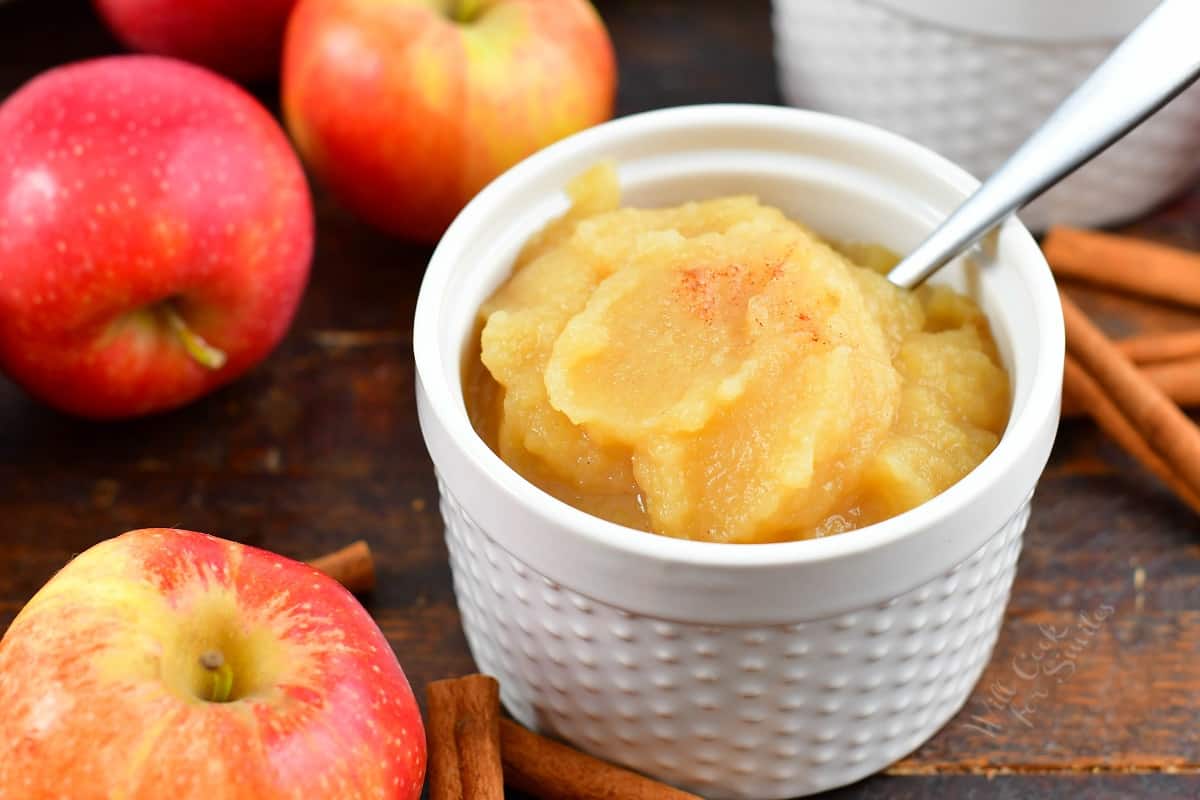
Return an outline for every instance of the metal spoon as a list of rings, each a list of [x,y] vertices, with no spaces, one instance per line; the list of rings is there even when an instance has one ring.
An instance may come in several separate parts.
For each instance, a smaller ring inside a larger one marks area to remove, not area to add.
[[[907,290],[916,287],[953,258],[980,240],[996,225],[1132,130],[1200,76],[1200,0],[1164,0],[1005,162],[919,246],[887,274],[889,281]]]

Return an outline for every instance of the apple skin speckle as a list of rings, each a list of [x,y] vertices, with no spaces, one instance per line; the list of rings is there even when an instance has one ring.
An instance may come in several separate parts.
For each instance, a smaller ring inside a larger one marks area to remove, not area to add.
[[[29,82],[0,106],[0,362],[0,366],[30,392],[62,410],[93,418],[128,417],[177,407],[232,380],[263,359],[285,334],[307,281],[313,246],[313,210],[304,173],[282,130],[266,110],[236,85],[200,67],[153,56],[118,56],[55,68]],[[198,363],[156,311],[167,300],[195,333],[227,357],[220,369]]]

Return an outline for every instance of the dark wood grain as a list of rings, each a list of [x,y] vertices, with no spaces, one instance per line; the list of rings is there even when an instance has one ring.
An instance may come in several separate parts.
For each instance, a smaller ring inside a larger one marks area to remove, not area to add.
[[[453,601],[432,474],[415,421],[410,328],[417,287],[429,251],[384,237],[359,223],[318,191],[318,249],[311,286],[289,337],[265,364],[239,383],[176,413],[127,423],[95,424],[67,419],[36,404],[0,377],[0,630],[34,591],[77,551],[126,529],[154,525],[189,526],[306,559],[361,537],[370,540],[378,559],[379,587],[366,601],[416,684],[473,670]],[[966,709],[927,745],[882,775],[831,794],[838,798],[1196,797],[1200,785],[1200,540],[1195,517],[1083,420],[1065,424],[1037,496],[1010,608],[993,661]],[[675,104],[714,101],[776,102],[767,2],[608,0],[597,4],[611,27],[621,66],[620,114]],[[16,0],[0,8],[0,98],[53,64],[118,50],[82,0]],[[1196,315],[1079,288],[1076,296],[1113,334],[1199,325]],[[1130,228],[1141,235],[1200,249],[1200,192],[1192,192]],[[1071,668],[1029,679],[1029,657],[1049,637],[1083,632],[1080,614],[1094,616],[1106,607],[1112,611],[1077,650]],[[262,84],[255,93],[274,108],[276,87]]]
[[[1196,796],[1196,780],[1191,776],[1160,774],[1132,775],[1085,774],[1057,775],[948,775],[930,776],[919,779],[886,776],[873,778],[858,784],[821,795],[824,800],[1032,800],[1038,798],[1085,798],[1089,800],[1128,800],[1132,798],[1154,798],[1158,800],[1193,800]]]

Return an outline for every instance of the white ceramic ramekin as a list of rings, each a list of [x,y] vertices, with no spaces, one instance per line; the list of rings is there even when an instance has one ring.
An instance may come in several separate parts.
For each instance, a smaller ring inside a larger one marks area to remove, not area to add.
[[[522,162],[485,189],[452,224],[431,259],[418,302],[414,335],[421,426],[438,475],[455,589],[467,638],[480,669],[501,679],[503,702],[517,719],[603,757],[711,797],[784,798],[846,784],[883,767],[923,743],[962,705],[988,658],[1002,619],[1034,487],[1048,457],[1058,419],[1064,331],[1054,284],[1035,242],[1016,221],[1006,223],[999,236],[997,262],[977,272],[955,264],[938,277],[976,295],[989,315],[1015,391],[1011,421],[997,449],[953,488],[913,511],[871,527],[826,539],[766,545],[727,545],[678,540],[630,530],[584,514],[539,491],[504,464],[474,433],[465,410],[459,372],[479,305],[505,277],[520,244],[566,206],[563,184],[599,159],[616,159],[628,204],[659,205],[733,193],[754,193],[829,236],[909,249],[977,184],[965,172],[915,143],[860,123],[796,109],[750,106],[695,106],[627,117],[578,134]]]
[[[781,88],[789,104],[852,117],[892,130],[935,150],[982,178],[993,171],[1157,4],[1154,0],[774,0],[775,51]],[[1200,88],[1190,88],[1132,134],[1025,209],[1020,218],[1038,231],[1053,223],[1096,227],[1136,217],[1190,184],[1200,170]]]

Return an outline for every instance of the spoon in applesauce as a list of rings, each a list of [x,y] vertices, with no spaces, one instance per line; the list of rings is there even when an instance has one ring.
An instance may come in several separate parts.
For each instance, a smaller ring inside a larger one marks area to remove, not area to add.
[[[893,284],[906,289],[915,288],[951,260],[986,236],[997,224],[1113,144],[1172,99],[1200,76],[1200,48],[1195,35],[1200,29],[1200,0],[1164,0],[998,169],[929,236],[886,275]]]

